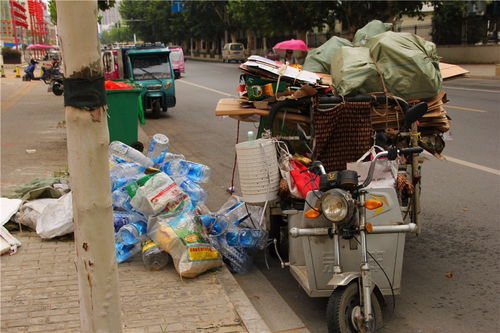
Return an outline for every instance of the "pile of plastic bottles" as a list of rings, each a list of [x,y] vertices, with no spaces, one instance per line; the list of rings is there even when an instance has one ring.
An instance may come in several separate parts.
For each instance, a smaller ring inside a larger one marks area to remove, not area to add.
[[[212,246],[219,252],[232,271],[238,273],[245,273],[251,264],[254,251],[265,248],[268,235],[259,225],[262,217],[263,207],[248,205],[234,195],[216,212],[211,212],[204,204],[207,198],[207,193],[200,184],[208,182],[211,170],[208,166],[186,160],[183,155],[169,152],[169,140],[164,134],[157,134],[150,140],[146,155],[135,149],[119,141],[112,142],[109,147],[110,159],[110,176],[112,184],[112,197],[114,213],[115,243],[117,262],[121,263],[142,251],[144,265],[149,269],[157,270],[166,266],[171,258],[147,236],[149,231],[151,236],[157,228],[157,217],[181,216],[192,212],[197,216],[196,221],[202,225]]]
[[[185,205],[182,210],[194,210],[205,202],[207,198],[207,194],[200,184],[208,181],[210,174],[210,168],[205,165],[185,160],[183,154],[175,154],[168,151],[169,145],[169,138],[162,134],[155,134],[151,140],[146,155],[135,149],[119,141],[112,142],[109,147],[110,159],[110,175],[112,186],[112,195],[115,235],[115,245],[117,261],[121,263],[142,251],[143,261],[147,269],[157,270],[166,266],[170,260],[169,256],[148,238],[148,220],[151,216],[151,212],[141,209],[131,201],[130,187],[142,179],[149,173],[164,173],[164,177],[170,181],[175,188],[175,193],[183,198]]]
[[[238,273],[243,273],[247,272],[252,262],[253,253],[258,249],[264,249],[267,244],[268,236],[267,232],[259,227],[260,217],[262,213],[262,207],[254,206],[249,206],[234,195],[233,196],[215,213],[200,216],[201,221],[207,231],[210,240],[212,244],[222,255],[226,263],[233,272]]]

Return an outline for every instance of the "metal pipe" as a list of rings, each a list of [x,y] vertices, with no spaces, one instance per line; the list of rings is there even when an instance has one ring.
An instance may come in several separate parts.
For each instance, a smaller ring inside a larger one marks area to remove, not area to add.
[[[369,230],[369,234],[390,233],[411,232],[413,232],[417,230],[417,225],[414,223],[408,223],[410,224],[398,225],[388,225],[376,226],[372,226],[370,232]]]
[[[418,154],[412,154],[411,162],[412,174],[412,182],[414,185],[415,190],[412,199],[412,220],[417,226],[416,231],[415,229],[417,235],[420,234],[421,229],[419,212],[420,214],[420,176],[418,158]],[[415,121],[411,126],[411,147],[418,147],[418,127]],[[414,182],[418,178],[418,183]]]
[[[362,264],[367,263],[368,261],[367,255],[367,251],[366,232],[364,231],[366,226],[366,209],[364,208],[365,202],[365,192],[361,192],[359,198],[359,221],[360,237],[361,253],[362,257],[361,260]]]
[[[334,257],[335,255],[334,270],[334,274],[338,274],[342,273],[341,263],[340,252],[340,244],[338,230],[335,224],[333,224],[333,237],[335,252]]]
[[[361,288],[363,304],[363,308],[364,320],[366,327],[370,327],[371,322],[373,318],[371,303],[371,277],[370,270],[368,262],[366,230],[366,208],[364,207],[365,203],[365,192],[361,191],[359,197],[359,224],[360,234],[361,256],[361,263],[360,267],[361,271]]]
[[[294,238],[295,238],[303,236],[323,236],[328,235],[328,228],[298,228],[294,227],[289,230],[289,235]]]

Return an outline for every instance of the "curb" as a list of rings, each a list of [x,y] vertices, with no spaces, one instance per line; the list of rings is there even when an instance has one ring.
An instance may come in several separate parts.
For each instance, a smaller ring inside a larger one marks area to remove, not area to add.
[[[229,299],[234,306],[245,327],[249,333],[270,333],[272,332],[266,324],[251,302],[227,268],[225,264],[224,264],[221,269],[216,275],[217,278]]]

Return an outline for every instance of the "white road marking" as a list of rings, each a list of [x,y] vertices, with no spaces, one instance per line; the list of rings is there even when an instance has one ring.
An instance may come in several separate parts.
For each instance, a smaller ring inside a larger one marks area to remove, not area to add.
[[[443,87],[445,90],[450,89],[462,90],[469,91],[488,92],[489,93],[500,93],[500,90],[485,90],[481,89],[465,88],[457,87],[445,86]]]
[[[461,110],[476,112],[484,113],[488,112],[488,111],[480,109],[470,108],[457,106],[449,105],[445,105],[446,108],[451,108]]]
[[[181,82],[190,85],[207,90],[222,95],[231,97],[235,95],[231,94],[221,91],[214,89],[201,85],[196,84],[188,81],[186,81],[183,79],[179,79],[174,82]]]
[[[479,170],[494,174],[500,176],[500,170],[495,169],[484,166],[474,163],[462,160],[461,160],[447,155],[443,155],[447,161],[455,163],[460,165],[465,166]],[[432,156],[433,155],[425,151],[425,154]]]

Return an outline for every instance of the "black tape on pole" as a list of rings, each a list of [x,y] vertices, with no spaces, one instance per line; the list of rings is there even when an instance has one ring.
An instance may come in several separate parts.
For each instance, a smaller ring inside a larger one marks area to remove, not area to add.
[[[64,78],[64,105],[81,108],[95,108],[106,105],[106,94],[104,86],[104,76],[95,76],[97,77],[85,78]]]

